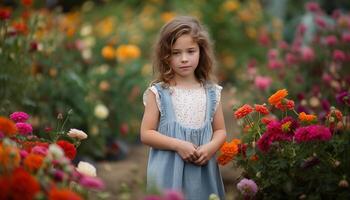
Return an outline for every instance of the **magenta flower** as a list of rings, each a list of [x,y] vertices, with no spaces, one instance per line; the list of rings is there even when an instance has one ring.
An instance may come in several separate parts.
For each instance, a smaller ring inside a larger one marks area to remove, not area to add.
[[[64,179],[65,174],[62,170],[56,169],[55,170],[53,173],[54,179],[59,182],[63,181]]]
[[[343,51],[339,50],[334,50],[333,53],[333,59],[336,61],[341,61],[339,62],[344,61],[345,61],[346,57],[345,53]]]
[[[247,197],[251,197],[255,195],[256,194],[258,190],[258,186],[257,185],[253,180],[244,178],[237,184],[237,189],[241,192],[243,196]]]
[[[322,17],[318,16],[315,18],[315,23],[321,28],[326,28],[327,27],[327,23],[326,22]]]
[[[346,32],[348,33],[343,33],[342,36],[342,41],[345,42],[350,43],[350,33]]]
[[[268,63],[268,67],[271,69],[279,69],[283,67],[283,63],[279,60],[275,59],[270,59]]]
[[[21,150],[20,152],[21,160],[23,160],[27,157],[29,153],[25,150]]]
[[[269,88],[272,82],[272,79],[269,77],[261,76],[257,76],[255,79],[255,86],[261,90],[265,90]]]
[[[164,200],[185,200],[184,196],[181,192],[173,190],[166,190],[164,193]]]
[[[22,135],[27,135],[31,133],[32,133],[33,130],[31,124],[27,123],[18,122],[20,123],[16,123],[16,128],[17,126],[18,132]]]
[[[79,184],[87,188],[101,190],[99,189],[103,189],[105,185],[104,184],[102,180],[96,177],[84,176],[83,175],[79,181]]]
[[[295,139],[297,143],[312,141],[327,141],[331,139],[332,135],[328,127],[327,127],[320,125],[309,125],[309,126],[298,128],[295,132]]]
[[[268,53],[268,58],[271,59],[276,59],[278,55],[278,51],[275,49],[270,49]]]
[[[308,11],[313,12],[317,12],[321,10],[319,4],[316,2],[309,2],[305,4],[305,9]]]
[[[344,91],[336,95],[336,99],[339,104],[345,104],[350,105],[350,94],[346,91]]]
[[[6,136],[5,135],[1,130],[0,132],[0,139],[2,139]]]
[[[331,36],[327,36],[325,39],[325,41],[326,45],[331,46],[333,46],[337,44],[338,40],[336,36],[334,35],[329,35]]]
[[[163,200],[162,197],[155,195],[151,195],[144,197],[143,200]]]
[[[15,112],[10,115],[10,119],[17,123],[20,122],[26,122],[29,118],[30,117],[27,113],[23,112]]]

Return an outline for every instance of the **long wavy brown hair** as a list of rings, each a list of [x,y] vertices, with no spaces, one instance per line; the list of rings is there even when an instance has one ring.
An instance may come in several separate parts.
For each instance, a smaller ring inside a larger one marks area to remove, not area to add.
[[[153,63],[153,71],[156,75],[156,79],[151,84],[163,82],[167,88],[175,75],[170,65],[170,57],[172,52],[172,48],[177,39],[182,35],[189,34],[198,45],[200,51],[199,62],[197,67],[194,73],[197,80],[202,84],[215,81],[212,74],[213,70],[216,63],[215,58],[213,52],[213,44],[210,39],[209,34],[206,28],[196,19],[192,17],[188,16],[180,16],[173,19],[167,23],[161,28],[157,41],[154,46]]]

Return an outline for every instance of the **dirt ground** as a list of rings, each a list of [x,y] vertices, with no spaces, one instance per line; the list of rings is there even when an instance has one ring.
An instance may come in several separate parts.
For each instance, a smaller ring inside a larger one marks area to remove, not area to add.
[[[100,194],[106,199],[117,200],[135,200],[142,199],[142,197],[145,193],[145,178],[148,155],[148,147],[139,143],[138,145],[130,146],[128,154],[125,160],[113,162],[99,162],[97,165],[97,170],[98,176],[104,180],[106,185],[106,189],[104,194]],[[232,165],[229,164],[225,166],[220,166],[226,192],[226,200],[232,200],[237,199],[237,192],[235,186],[240,174],[239,170],[235,169]],[[232,116],[232,106],[236,101],[232,99],[233,93],[227,89],[222,92],[222,101],[225,118],[225,122],[228,136],[228,140],[235,136],[232,134],[237,132]]]

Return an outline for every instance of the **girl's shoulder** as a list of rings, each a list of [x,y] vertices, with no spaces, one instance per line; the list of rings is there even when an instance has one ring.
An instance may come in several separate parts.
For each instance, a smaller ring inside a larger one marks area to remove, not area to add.
[[[205,87],[208,88],[210,88],[216,91],[222,92],[220,91],[224,88],[216,83],[212,82],[207,82],[206,84],[205,82]]]

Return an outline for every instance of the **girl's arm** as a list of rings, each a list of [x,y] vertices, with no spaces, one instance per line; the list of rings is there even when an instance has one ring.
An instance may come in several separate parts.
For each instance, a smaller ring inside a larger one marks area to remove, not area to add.
[[[157,149],[168,150],[176,151],[184,160],[188,161],[192,161],[198,159],[195,154],[196,146],[189,142],[178,139],[164,135],[156,131],[159,121],[159,111],[156,102],[156,98],[153,92],[148,91],[146,102],[145,109],[141,125],[141,131],[140,129],[141,139],[142,143],[143,143]]]
[[[197,156],[200,156],[199,157],[194,163],[198,165],[203,165],[207,163],[211,158],[215,154],[225,141],[226,139],[226,131],[224,119],[221,102],[220,102],[216,111],[214,115],[212,126],[213,128],[213,136],[212,140],[208,143],[204,145],[199,147],[197,150]]]

